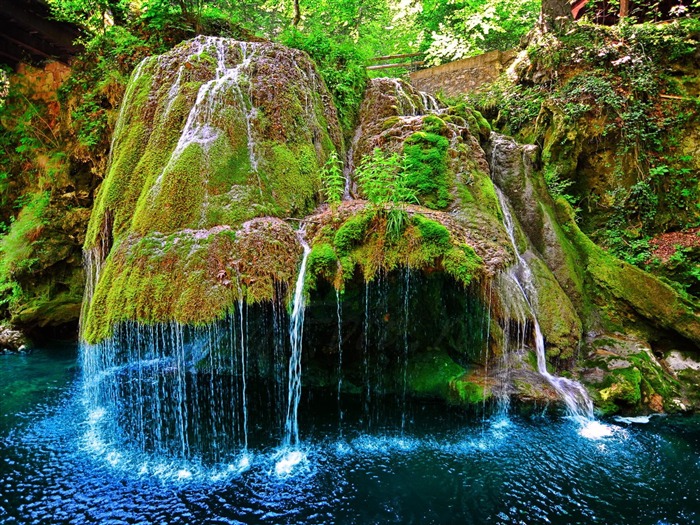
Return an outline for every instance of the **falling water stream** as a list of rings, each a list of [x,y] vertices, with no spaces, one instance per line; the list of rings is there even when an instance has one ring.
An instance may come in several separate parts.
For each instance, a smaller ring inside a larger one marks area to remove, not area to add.
[[[507,271],[507,276],[516,286],[529,310],[528,314],[534,328],[535,347],[537,360],[537,369],[539,373],[553,388],[565,403],[569,415],[577,419],[583,424],[587,424],[594,419],[592,402],[584,387],[576,381],[556,376],[550,373],[547,368],[546,355],[544,339],[537,317],[535,309],[538,298],[531,268],[518,247],[515,235],[515,224],[508,201],[500,189],[496,186],[496,192],[502,212],[504,226],[517,261]],[[494,142],[491,166],[494,170],[497,142]]]
[[[282,456],[276,465],[276,471],[278,475],[290,474],[293,468],[305,459],[305,455],[299,449],[299,432],[298,413],[301,396],[302,356],[302,346],[305,304],[304,286],[308,256],[311,250],[304,237],[304,231],[303,226],[299,232],[298,237],[303,248],[303,255],[295,286],[289,332],[291,351],[289,362],[288,389],[288,400]]]

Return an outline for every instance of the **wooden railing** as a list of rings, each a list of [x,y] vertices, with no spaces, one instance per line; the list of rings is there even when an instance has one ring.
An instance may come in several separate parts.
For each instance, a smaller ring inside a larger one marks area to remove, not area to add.
[[[426,61],[422,60],[410,60],[407,62],[403,62],[384,64],[371,65],[366,68],[368,70],[377,70],[395,68],[404,68],[410,71],[414,71],[424,64]],[[394,60],[407,59],[411,59],[419,57],[423,58],[423,53],[412,53],[406,54],[392,55],[372,58],[372,62],[376,63]]]

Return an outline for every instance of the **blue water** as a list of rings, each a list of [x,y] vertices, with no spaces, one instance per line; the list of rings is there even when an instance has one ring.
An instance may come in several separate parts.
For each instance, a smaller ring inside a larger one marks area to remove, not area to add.
[[[307,395],[301,406],[299,462],[288,475],[277,473],[283,453],[272,446],[253,448],[229,464],[205,465],[192,460],[157,457],[111,449],[90,432],[89,416],[81,400],[81,387],[75,347],[44,349],[29,356],[0,356],[0,524],[142,524],[327,523],[606,524],[690,524],[700,522],[700,418],[656,417],[649,424],[629,426],[606,420],[610,436],[599,439],[582,438],[576,423],[551,415],[491,419],[464,414],[439,404],[415,403],[403,434],[397,426],[376,424],[370,432],[361,424],[330,425],[324,415],[327,405],[322,394]]]

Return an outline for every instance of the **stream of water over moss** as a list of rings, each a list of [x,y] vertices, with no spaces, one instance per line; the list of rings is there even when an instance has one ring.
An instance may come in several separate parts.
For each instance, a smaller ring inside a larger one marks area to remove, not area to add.
[[[75,347],[41,349],[28,356],[0,356],[0,397],[2,404],[0,435],[0,522],[7,524],[63,524],[98,523],[122,524],[347,523],[592,524],[690,524],[700,520],[700,418],[653,417],[648,424],[630,425],[609,420],[610,435],[599,440],[580,436],[578,425],[544,411],[502,419],[463,411],[435,402],[413,401],[402,432],[400,419],[387,408],[384,421],[369,429],[353,413],[361,413],[361,402],[348,402],[342,424],[327,415],[335,411],[336,392],[305,389],[301,401],[300,446],[306,455],[305,464],[288,475],[276,474],[277,448],[252,444],[245,462],[205,465],[195,459],[168,459],[116,451],[100,453],[91,445]]]

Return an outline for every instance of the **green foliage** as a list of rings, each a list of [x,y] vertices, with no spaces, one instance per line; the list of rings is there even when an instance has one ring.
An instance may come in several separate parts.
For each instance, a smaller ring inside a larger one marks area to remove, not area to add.
[[[37,243],[45,223],[44,214],[49,203],[50,195],[47,191],[27,197],[29,200],[25,203],[17,219],[11,223],[9,231],[0,238],[0,307],[11,307],[20,299],[22,291],[16,277],[21,274],[31,272],[38,259],[40,243]]]
[[[387,223],[387,239],[393,242],[400,238],[404,231],[409,219],[408,215],[403,207],[393,207],[386,213]]]
[[[332,206],[337,206],[342,201],[345,188],[345,177],[342,170],[342,164],[336,152],[332,152],[321,171],[321,178],[323,194],[327,202]]]
[[[365,64],[368,57],[365,51],[350,39],[335,39],[320,31],[304,34],[295,30],[282,35],[281,42],[286,45],[307,52],[314,61],[333,98],[341,125],[344,131],[349,134],[354,127],[367,80]]]
[[[564,179],[560,176],[559,171],[556,166],[547,166],[544,170],[543,175],[549,193],[554,200],[561,197],[573,207],[575,211],[579,211],[577,208],[578,199],[568,191],[574,183],[574,181],[569,179]]]
[[[667,261],[662,262],[658,259],[649,256],[645,261],[645,268],[650,271],[659,276],[683,295],[693,297],[697,300],[700,299],[700,247],[694,246],[685,247],[681,246],[676,246],[675,252],[669,257]]]
[[[395,153],[390,154],[384,153],[380,148],[375,148],[371,155],[364,156],[355,172],[356,177],[362,192],[369,201],[376,205],[393,204],[404,202],[418,203],[416,190],[408,185],[407,173],[402,168],[402,164],[399,155]]]
[[[6,98],[9,94],[10,87],[10,83],[8,75],[5,69],[0,68],[0,109],[2,109],[5,103]]]
[[[540,0],[464,0],[460,1],[442,0],[430,0],[423,3],[423,11],[420,17],[421,23],[429,29],[422,47],[426,49],[426,54],[430,63],[437,64],[476,55],[495,49],[504,50],[516,47],[523,36],[535,26],[540,10]]]
[[[546,35],[533,41],[527,52],[532,66],[521,74],[521,82],[514,85],[504,80],[493,85],[485,93],[472,97],[477,106],[493,118],[500,129],[520,141],[542,144],[543,176],[553,198],[561,197],[578,210],[581,223],[594,238],[623,260],[644,268],[650,256],[649,240],[660,232],[693,227],[700,224],[700,198],[695,162],[686,152],[694,151],[694,139],[686,135],[697,117],[690,57],[697,52],[698,20],[690,18],[662,25],[623,23],[613,28],[579,22],[563,35]]]

